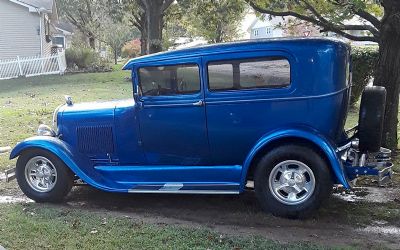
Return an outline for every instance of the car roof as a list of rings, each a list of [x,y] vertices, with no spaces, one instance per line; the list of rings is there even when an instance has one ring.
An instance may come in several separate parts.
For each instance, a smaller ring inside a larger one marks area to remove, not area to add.
[[[341,39],[314,37],[308,38],[280,38],[258,39],[243,40],[239,41],[206,45],[195,47],[175,50],[157,53],[143,56],[131,59],[123,66],[122,70],[130,70],[134,68],[136,64],[166,60],[173,59],[194,57],[203,56],[226,52],[236,52],[270,48],[289,48],[293,46],[311,45],[316,46],[336,45],[337,46],[350,46],[345,43]]]

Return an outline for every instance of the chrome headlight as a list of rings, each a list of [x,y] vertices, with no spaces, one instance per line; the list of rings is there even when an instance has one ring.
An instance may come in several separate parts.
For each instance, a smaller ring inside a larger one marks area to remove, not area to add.
[[[49,126],[42,124],[40,125],[39,126],[37,132],[38,136],[50,136],[55,137],[56,135],[55,131]]]

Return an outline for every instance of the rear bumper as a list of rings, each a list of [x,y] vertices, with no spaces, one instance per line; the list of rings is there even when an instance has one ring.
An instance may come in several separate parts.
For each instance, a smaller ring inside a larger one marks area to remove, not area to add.
[[[345,171],[349,180],[355,180],[361,176],[373,176],[376,180],[377,186],[385,186],[391,183],[392,178],[393,174],[393,164],[391,161],[391,151],[385,148],[381,148],[379,152],[371,153],[361,153],[356,150],[351,150],[347,151],[346,160],[344,161],[344,165]],[[355,181],[352,182],[355,183]]]

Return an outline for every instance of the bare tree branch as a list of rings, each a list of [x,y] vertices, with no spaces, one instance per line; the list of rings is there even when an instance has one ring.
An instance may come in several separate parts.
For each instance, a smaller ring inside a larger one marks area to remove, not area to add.
[[[363,18],[368,21],[373,25],[379,30],[380,30],[381,25],[381,21],[377,18],[371,14],[363,10],[358,9],[354,9],[354,13],[362,18]]]
[[[334,24],[325,18],[306,0],[299,0],[305,4],[305,8],[311,11],[311,13],[315,15],[318,20],[325,24],[325,26],[330,26],[330,27],[335,29],[344,31],[345,30],[367,30],[372,33],[375,37],[379,37],[379,31],[373,27],[369,25],[348,25],[340,24],[338,25]]]
[[[162,6],[161,11],[162,9],[162,14],[174,1],[175,0],[164,0]]]

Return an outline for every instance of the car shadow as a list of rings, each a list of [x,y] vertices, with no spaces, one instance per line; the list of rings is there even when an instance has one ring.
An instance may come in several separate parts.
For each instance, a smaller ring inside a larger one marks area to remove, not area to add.
[[[74,188],[66,200],[66,204],[85,209],[104,209],[108,211],[123,213],[133,213],[149,217],[158,217],[169,218],[209,225],[226,225],[252,227],[291,226],[314,227],[317,222],[322,224],[336,222],[342,218],[336,206],[352,206],[346,202],[339,200],[334,197],[317,212],[310,218],[306,220],[294,220],[279,218],[263,211],[259,205],[253,191],[247,191],[240,195],[218,195],[164,194],[126,194],[105,192],[86,186],[83,186]]]

